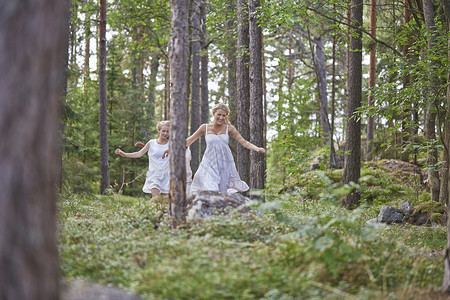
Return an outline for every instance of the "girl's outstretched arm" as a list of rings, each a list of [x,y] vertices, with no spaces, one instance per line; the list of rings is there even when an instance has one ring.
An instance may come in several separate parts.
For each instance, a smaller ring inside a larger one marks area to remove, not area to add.
[[[206,125],[204,124],[202,124],[197,130],[196,132],[186,139],[186,148],[188,147],[198,139],[201,135],[206,133]],[[167,157],[169,153],[169,149],[168,149],[164,151],[162,157],[163,158]]]
[[[147,142],[143,148],[137,152],[127,153],[118,148],[115,151],[116,154],[122,156],[122,157],[133,158],[138,158],[145,154],[149,149],[150,147],[150,142],[151,141]]]
[[[229,131],[230,135],[244,147],[250,150],[252,150],[261,153],[265,154],[265,149],[263,148],[258,147],[246,140],[245,140],[233,125],[229,125]]]
[[[206,134],[206,124],[202,124],[197,130],[196,132],[186,139],[186,147],[188,147],[204,134]]]

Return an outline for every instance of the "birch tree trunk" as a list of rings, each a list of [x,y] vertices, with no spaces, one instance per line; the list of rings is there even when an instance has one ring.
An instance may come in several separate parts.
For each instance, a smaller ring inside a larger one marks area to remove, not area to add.
[[[2,139],[0,149],[0,299],[46,300],[51,299],[59,299],[59,277],[56,217],[58,162],[61,155],[58,135],[61,92],[63,88],[65,56],[67,50],[69,2],[58,0],[25,0],[16,2],[3,1],[0,13],[2,24],[0,28],[0,69],[8,75],[0,78],[0,130]]]
[[[100,135],[99,139],[100,145],[100,169],[101,173],[100,194],[104,194],[105,190],[110,186],[109,167],[108,135],[107,108],[107,93],[106,70],[106,39],[107,5],[106,0],[100,0],[100,11],[99,34],[99,100],[100,104],[99,111],[99,129]]]
[[[249,38],[250,66],[250,114],[249,118],[250,128],[250,142],[259,147],[264,146],[264,115],[262,93],[263,89],[262,76],[262,37],[262,30],[258,23],[257,11],[260,6],[260,0],[249,0]],[[251,150],[250,155],[250,188],[260,190],[264,189],[265,179],[265,158],[263,154]]]
[[[247,5],[248,5],[247,0],[237,0],[238,23],[237,60],[236,64],[237,98],[238,115],[237,122],[237,129],[245,140],[250,140],[249,116],[250,108],[250,86],[249,71],[248,67],[249,63],[249,22],[248,24],[249,17]],[[237,148],[237,167],[242,180],[248,183],[250,182],[250,151],[239,144]]]
[[[169,44],[169,53],[170,75],[171,80],[170,89],[170,118],[171,122],[170,135],[170,177],[171,177],[169,198],[170,204],[169,212],[172,219],[172,226],[175,228],[186,221],[186,188],[185,184],[186,176],[185,150],[186,146],[185,142],[187,129],[186,123],[188,79],[189,42],[188,27],[188,0],[171,0],[171,34]]]
[[[361,106],[362,88],[362,36],[361,28],[363,25],[363,0],[351,0],[351,14],[350,23],[357,28],[351,28],[348,74],[348,95],[347,114],[346,139],[346,152],[344,163],[344,168],[343,183],[347,184],[351,182],[358,183],[360,176],[361,154],[361,123],[360,118],[356,115],[357,109]],[[344,198],[343,205],[348,208],[353,208],[359,204],[360,196],[360,192],[355,188],[351,193]]]

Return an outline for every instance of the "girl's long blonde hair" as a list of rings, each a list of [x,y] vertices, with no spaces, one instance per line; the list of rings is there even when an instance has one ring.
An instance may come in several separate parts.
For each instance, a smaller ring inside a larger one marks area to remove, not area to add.
[[[222,103],[218,103],[217,106],[216,104],[212,110],[212,114],[214,115],[217,111],[217,110],[221,109],[226,112],[226,116],[227,115],[225,120],[226,124],[231,125],[231,123],[229,121],[228,117],[230,113],[230,110],[227,105],[226,105]]]

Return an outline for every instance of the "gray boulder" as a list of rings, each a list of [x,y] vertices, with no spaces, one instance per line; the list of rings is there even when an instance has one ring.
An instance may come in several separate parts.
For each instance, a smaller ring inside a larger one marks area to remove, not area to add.
[[[402,213],[406,216],[410,216],[414,209],[414,207],[409,203],[411,202],[407,201],[402,203],[401,203],[399,207],[400,212]]]
[[[402,222],[404,217],[404,215],[397,208],[390,206],[383,206],[378,216],[378,222],[384,222],[389,224],[394,223]]]
[[[201,191],[188,194],[187,199],[188,204],[187,211],[188,209],[187,218],[188,220],[205,219],[213,215],[225,215],[237,209],[244,213],[249,211],[249,207],[244,205],[250,203],[250,199],[240,194],[236,193],[205,191]],[[241,205],[242,209],[238,209]]]

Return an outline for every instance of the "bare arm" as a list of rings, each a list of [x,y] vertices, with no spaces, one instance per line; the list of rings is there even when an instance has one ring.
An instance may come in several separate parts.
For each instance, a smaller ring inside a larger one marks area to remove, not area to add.
[[[122,157],[133,158],[138,158],[145,154],[149,149],[150,147],[150,142],[147,142],[143,148],[137,152],[127,153],[118,148],[115,151],[116,154],[122,156]]]
[[[206,133],[206,125],[204,124],[202,124],[197,130],[196,132],[186,139],[186,147],[188,147],[198,139],[201,135]],[[169,153],[169,149],[168,149],[164,151],[162,157],[163,158],[167,157]]]
[[[199,138],[203,135],[206,134],[206,125],[204,124],[202,124],[197,130],[196,132],[186,139],[186,147],[188,147],[193,143]]]
[[[244,139],[234,126],[230,125],[229,127],[229,131],[230,135],[244,147],[250,150],[254,151],[265,154],[265,149],[263,148],[258,147],[248,141]]]

